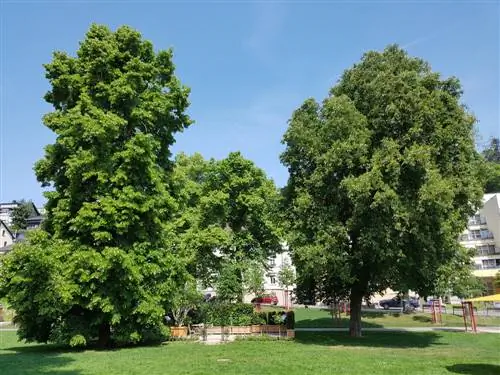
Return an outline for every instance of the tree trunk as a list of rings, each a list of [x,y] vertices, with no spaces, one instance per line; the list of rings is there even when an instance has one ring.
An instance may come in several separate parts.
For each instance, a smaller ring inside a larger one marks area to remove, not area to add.
[[[358,293],[351,291],[350,302],[350,316],[349,329],[349,333],[351,337],[361,337],[361,311],[362,295]]]
[[[107,323],[101,323],[99,327],[98,347],[102,348],[106,348],[110,347],[111,342],[110,337],[111,339],[111,328],[109,324]]]

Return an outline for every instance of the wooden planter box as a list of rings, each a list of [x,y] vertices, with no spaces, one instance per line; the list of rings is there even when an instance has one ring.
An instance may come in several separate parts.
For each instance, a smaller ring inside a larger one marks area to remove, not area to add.
[[[295,331],[292,329],[287,329],[287,337],[290,338],[295,338]]]
[[[171,336],[174,337],[186,337],[188,332],[188,327],[184,327],[171,327]]]
[[[231,333],[234,334],[251,334],[252,332],[251,326],[231,326]]]
[[[253,325],[249,327],[251,328],[251,333],[256,334],[260,334],[261,332],[261,326],[259,325]]]
[[[264,333],[282,333],[286,332],[286,328],[284,326],[278,325],[261,325],[261,332]]]
[[[224,329],[224,333],[227,334],[251,334],[252,332],[252,326],[225,326]],[[221,334],[222,332],[222,327],[220,326],[216,326],[212,327],[206,328],[206,334]]]
[[[221,334],[223,331],[222,327],[220,326],[213,326],[215,327],[211,327],[205,328],[206,335],[207,334]],[[224,327],[224,331],[226,331],[223,333],[228,333],[227,331],[229,327]]]

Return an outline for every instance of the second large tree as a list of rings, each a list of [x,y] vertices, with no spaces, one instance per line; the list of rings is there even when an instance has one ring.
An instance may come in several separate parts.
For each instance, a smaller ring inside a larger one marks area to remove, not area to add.
[[[478,176],[480,159],[475,151],[473,133],[474,119],[460,102],[461,90],[458,79],[442,79],[422,60],[410,57],[395,45],[381,52],[368,52],[360,63],[347,70],[322,104],[310,99],[294,112],[283,140],[287,147],[281,158],[289,170],[290,176],[285,193],[292,233],[291,246],[299,273],[312,261],[332,265],[325,276],[342,278],[334,284],[347,290],[351,304],[350,335],[361,335],[360,316],[362,298],[387,288],[409,287],[424,294],[433,290],[441,266],[454,259],[459,252],[458,235],[463,229],[468,216],[473,213],[483,191]],[[318,259],[325,251],[333,262],[325,263]]]

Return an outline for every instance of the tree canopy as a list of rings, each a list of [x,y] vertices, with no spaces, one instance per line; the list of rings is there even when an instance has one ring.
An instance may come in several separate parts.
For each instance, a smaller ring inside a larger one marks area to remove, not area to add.
[[[272,180],[268,179],[264,172],[240,154],[236,152],[221,160],[206,161],[199,155],[188,156],[180,154],[176,159],[174,191],[181,207],[177,221],[177,226],[182,246],[187,254],[191,254],[191,272],[199,279],[210,285],[215,281],[214,276],[218,274],[227,262],[246,264],[257,262],[264,266],[270,256],[282,250],[280,241],[282,233],[276,215],[279,204],[279,194]],[[239,270],[239,282],[243,283],[242,266]]]
[[[342,279],[328,284],[344,287],[339,293],[348,293],[351,303],[350,334],[361,335],[360,312],[362,298],[390,287],[409,287],[424,295],[433,291],[439,274],[438,265],[446,264],[455,257],[459,248],[458,237],[465,227],[468,218],[480,203],[482,188],[479,174],[481,159],[475,149],[473,134],[475,120],[460,101],[462,90],[457,78],[442,79],[424,60],[411,57],[397,46],[389,46],[382,52],[367,52],[361,61],[346,71],[321,104],[309,98],[293,113],[283,140],[287,148],[280,158],[291,174],[284,194],[292,232],[290,243],[297,268],[310,260],[321,263],[321,254],[328,254],[322,277],[328,279],[332,274]]]
[[[34,214],[33,203],[29,201],[21,200],[15,202],[19,205],[13,209],[12,214],[12,226],[14,230],[23,230],[27,228],[27,219]]]
[[[36,163],[35,173],[42,186],[53,188],[47,194],[45,233],[31,236],[28,242],[8,256],[1,268],[0,294],[6,295],[13,301],[20,337],[29,341],[59,341],[83,346],[99,337],[99,345],[145,341],[160,330],[169,299],[178,286],[185,284],[184,260],[176,254],[172,232],[166,225],[177,208],[168,188],[171,175],[170,147],[174,142],[174,134],[188,127],[192,122],[186,114],[189,91],[174,74],[172,50],[155,51],[152,44],[141,37],[140,33],[126,26],[120,27],[114,32],[104,26],[94,24],[90,28],[74,57],[64,52],[54,52],[52,62],[44,66],[51,88],[44,99],[55,108],[43,118],[44,125],[56,134],[56,142],[45,147],[45,157]],[[44,279],[48,288],[42,288]]]
[[[492,138],[488,146],[482,151],[482,155],[483,155],[486,161],[486,166],[485,170],[486,178],[485,193],[495,193],[500,192],[500,138]]]

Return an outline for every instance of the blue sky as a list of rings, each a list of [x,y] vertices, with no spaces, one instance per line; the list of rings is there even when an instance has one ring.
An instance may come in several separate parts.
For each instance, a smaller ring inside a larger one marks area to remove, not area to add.
[[[231,151],[239,150],[267,172],[280,187],[286,183],[287,172],[278,160],[283,147],[280,142],[291,113],[307,98],[323,99],[344,70],[359,60],[366,50],[382,50],[389,43],[399,43],[412,54],[423,58],[445,76],[458,75],[465,91],[464,101],[478,118],[478,131],[484,143],[492,136],[500,136],[499,105],[500,13],[498,1],[458,3],[439,1],[417,2],[413,1],[353,2],[334,1],[266,2],[237,1],[205,2],[162,2],[30,1],[0,0],[1,33],[0,182],[0,201],[25,198],[40,204],[45,201],[32,169],[33,163],[43,155],[43,147],[55,139],[53,134],[41,124],[41,116],[52,109],[41,99],[48,88],[42,65],[50,61],[52,50],[62,50],[74,54],[91,22],[104,23],[115,29],[118,25],[127,24],[137,29],[159,49],[173,47],[178,76],[192,91],[190,113],[196,123],[177,138],[173,152],[200,152],[206,157],[223,158]]]

